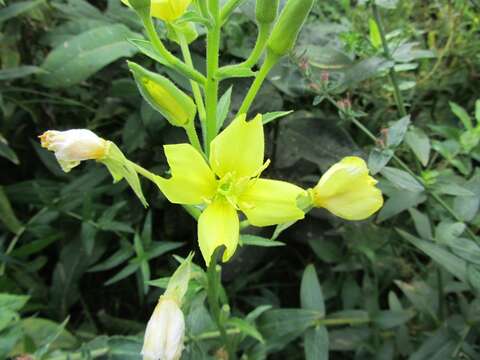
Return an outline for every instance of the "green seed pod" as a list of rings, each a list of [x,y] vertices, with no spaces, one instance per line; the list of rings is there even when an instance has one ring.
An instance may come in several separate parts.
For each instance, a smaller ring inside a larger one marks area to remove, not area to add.
[[[278,10],[279,4],[279,0],[256,0],[256,19],[259,24],[271,24],[276,18]]]
[[[269,52],[277,56],[283,56],[290,52],[293,47],[294,46],[299,33],[305,21],[313,6],[314,0],[288,0],[288,1],[281,13],[279,18],[273,29],[267,45],[267,48]]]
[[[196,112],[196,105],[190,97],[182,91],[172,82],[168,79],[158,74],[149,71],[137,64],[132,62],[127,62],[129,67],[133,74],[140,92],[143,97],[151,106],[162,114],[167,120],[171,124],[175,126],[184,127],[188,125],[195,118]]]

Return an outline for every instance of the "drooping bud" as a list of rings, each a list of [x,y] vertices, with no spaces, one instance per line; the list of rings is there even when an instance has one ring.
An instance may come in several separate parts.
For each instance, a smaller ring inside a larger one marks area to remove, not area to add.
[[[256,19],[259,24],[269,24],[273,22],[276,18],[278,10],[279,4],[279,0],[256,0]]]
[[[294,46],[299,33],[313,6],[314,0],[288,0],[288,1],[281,13],[279,18],[273,29],[269,40],[267,46],[269,52],[279,57],[286,55]]]
[[[167,120],[171,124],[175,126],[185,127],[195,118],[196,112],[196,106],[192,99],[167,78],[155,73],[149,71],[137,64],[129,61],[128,65],[133,74],[139,90],[143,97],[151,106],[162,114]]]
[[[188,285],[191,275],[191,263],[193,256],[192,252],[176,270],[170,279],[164,295],[160,297],[159,301],[147,325],[142,352],[143,360],[176,360],[180,359],[183,348],[185,325],[184,315],[180,308],[184,296],[188,289]]]
[[[141,353],[144,360],[176,360],[180,359],[183,347],[185,328],[185,322],[184,315],[177,302],[165,296],[161,296],[149,321],[145,332],[143,348]]]
[[[64,172],[68,172],[73,168],[79,165],[81,161],[88,160],[99,160],[106,156],[108,145],[107,141],[99,137],[91,131],[86,129],[74,129],[70,130],[64,131],[51,130],[47,131],[40,136],[41,146],[49,150],[54,152],[56,158]]]
[[[314,206],[327,209],[335,215],[348,220],[362,220],[367,218],[380,209],[383,204],[383,199],[382,192],[375,186],[377,182],[374,178],[369,175],[369,171],[364,160],[358,157],[346,157],[331,167],[321,178],[317,185],[309,191],[312,197]]]

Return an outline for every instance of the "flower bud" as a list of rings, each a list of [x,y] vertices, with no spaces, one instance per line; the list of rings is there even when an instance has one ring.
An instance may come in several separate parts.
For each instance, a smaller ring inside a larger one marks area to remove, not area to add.
[[[279,5],[279,0],[256,0],[256,19],[259,24],[269,24],[273,22],[276,18]]]
[[[155,73],[149,71],[137,64],[129,61],[128,65],[133,74],[140,92],[145,100],[165,117],[169,123],[175,126],[185,127],[195,118],[196,112],[196,106],[192,99],[182,91],[172,82],[167,78]]]
[[[64,172],[68,172],[73,168],[79,165],[82,160],[99,160],[105,157],[108,150],[108,142],[101,138],[91,131],[86,129],[72,129],[74,130],[63,131],[51,130],[47,131],[40,136],[41,144],[42,147],[54,152],[57,159]]]
[[[160,19],[167,22],[171,22],[181,17],[186,11],[192,0],[126,0],[122,0],[122,2],[129,6],[133,7],[141,16],[147,13],[154,17]]]
[[[144,360],[176,360],[180,359],[183,347],[185,328],[185,322],[184,315],[176,301],[166,296],[161,296],[157,305],[147,325],[144,338],[144,342],[141,354]]]
[[[381,191],[375,185],[377,182],[373,177],[369,176],[369,171],[364,160],[358,157],[346,157],[334,165],[323,175],[318,183],[310,192],[313,199],[314,206],[318,207],[325,208],[337,216],[349,220],[362,220],[367,218],[380,209],[383,204],[383,199]]]
[[[286,55],[294,46],[299,33],[305,21],[313,6],[314,0],[288,0],[288,1],[281,13],[279,18],[272,31],[267,47],[268,51],[280,57]]]

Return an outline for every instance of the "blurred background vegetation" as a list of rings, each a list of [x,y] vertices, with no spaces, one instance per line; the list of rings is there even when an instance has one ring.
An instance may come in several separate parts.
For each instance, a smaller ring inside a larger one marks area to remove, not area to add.
[[[224,267],[223,277],[233,314],[245,315],[266,341],[258,342],[249,337],[240,339],[243,359],[480,359],[480,215],[480,174],[477,169],[480,156],[480,4],[475,0],[375,0],[373,5],[364,0],[318,1],[292,56],[274,68],[251,112],[295,111],[266,125],[268,156],[273,162],[265,175],[286,179],[305,187],[312,186],[329,166],[350,154],[365,157],[385,196],[385,206],[374,218],[360,223],[344,222],[320,210],[311,212],[306,220],[277,235],[270,229],[249,229],[235,258]],[[161,145],[185,141],[182,130],[166,126],[166,121],[143,101],[125,63],[128,57],[153,70],[154,64],[126,39],[143,38],[140,22],[120,1],[52,0],[0,1],[0,359],[139,359],[144,327],[165,282],[177,264],[172,254],[184,256],[196,245],[194,220],[179,207],[171,204],[149,182],[142,185],[151,205],[146,211],[124,183],[113,185],[107,170],[92,162],[69,174],[62,173],[52,154],[39,147],[37,136],[48,129],[88,128],[120,145],[127,157],[160,174],[168,170]],[[223,359],[205,304],[200,293],[191,303],[187,318],[187,343],[183,359]],[[224,27],[221,59],[224,66],[247,58],[255,41],[254,2],[247,0]],[[231,116],[238,108],[251,80],[247,78],[223,83],[222,100],[230,104]],[[205,40],[201,33],[192,47],[196,67],[203,70]],[[189,84],[166,68],[156,67],[189,92]],[[167,43],[173,52],[180,52],[175,44]]]

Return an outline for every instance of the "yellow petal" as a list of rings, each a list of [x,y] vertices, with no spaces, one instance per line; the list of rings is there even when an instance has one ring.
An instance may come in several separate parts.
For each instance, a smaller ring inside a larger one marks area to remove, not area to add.
[[[215,173],[221,178],[228,173],[233,173],[236,177],[253,176],[263,163],[264,151],[264,137],[262,120],[261,115],[257,115],[254,119],[247,122],[244,114],[237,118],[211,142],[210,151],[210,164]]]
[[[264,179],[252,179],[245,192],[240,197],[238,203],[240,208],[245,214],[252,225],[257,226],[267,226],[294,221],[304,218],[304,212],[297,207],[297,197],[306,192],[298,186],[286,182]]]
[[[216,181],[213,173],[200,153],[189,144],[178,144],[174,145],[168,145],[164,146],[164,150],[171,169],[171,178],[167,179],[161,178],[157,179],[157,185],[171,203],[194,205],[200,204],[213,197],[216,190]]]
[[[165,21],[171,21],[175,20],[183,15],[187,9],[191,2],[191,0],[152,0],[151,5],[151,16],[161,19]]]
[[[317,207],[322,207],[327,209],[334,214],[342,218],[349,220],[362,220],[367,218],[380,209],[383,204],[383,199],[381,191],[375,187],[376,181],[373,177],[369,176],[367,164],[361,158],[355,157],[347,157],[330,168],[322,177],[317,185],[313,190],[314,202]]]
[[[218,246],[224,245],[226,248],[222,258],[224,262],[228,261],[233,255],[237,247],[239,236],[239,221],[237,213],[234,207],[229,203],[222,199],[215,199],[204,211],[199,218],[198,223],[198,236],[200,249],[208,267],[213,253]]]

